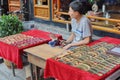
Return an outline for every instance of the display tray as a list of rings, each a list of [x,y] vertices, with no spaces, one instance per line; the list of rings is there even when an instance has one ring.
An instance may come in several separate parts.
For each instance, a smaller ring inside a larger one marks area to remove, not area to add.
[[[118,70],[111,75],[104,80],[120,80],[120,69]]]
[[[120,46],[117,46],[107,51],[107,53],[112,54],[118,56],[120,56]]]

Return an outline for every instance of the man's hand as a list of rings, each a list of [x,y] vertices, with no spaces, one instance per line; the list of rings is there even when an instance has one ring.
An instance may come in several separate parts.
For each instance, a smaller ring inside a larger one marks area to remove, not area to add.
[[[66,45],[67,45],[66,40],[61,40],[60,42],[60,46],[63,47]]]
[[[68,49],[73,46],[70,44],[67,45],[62,48],[66,50]]]

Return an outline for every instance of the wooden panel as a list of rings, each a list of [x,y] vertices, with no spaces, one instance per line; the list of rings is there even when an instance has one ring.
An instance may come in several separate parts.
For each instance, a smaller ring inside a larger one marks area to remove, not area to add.
[[[39,57],[33,56],[33,55],[28,53],[28,61],[33,64],[44,69],[45,68],[46,60],[44,60]]]
[[[20,4],[20,1],[18,0],[9,0],[9,4]]]
[[[49,17],[48,8],[44,8],[36,7],[35,10],[35,15],[45,17]]]
[[[9,11],[13,11],[20,10],[20,7],[18,6],[9,6]]]
[[[20,9],[20,0],[8,0],[9,7],[9,11],[21,10]]]

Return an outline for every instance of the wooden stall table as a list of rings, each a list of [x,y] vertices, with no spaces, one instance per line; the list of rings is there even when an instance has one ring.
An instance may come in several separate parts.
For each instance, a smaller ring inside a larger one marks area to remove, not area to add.
[[[30,63],[31,67],[31,80],[35,80],[33,78],[33,69],[32,65],[34,65],[41,68],[45,69],[46,61],[48,58],[51,58],[57,55],[62,53],[64,50],[62,48],[56,47],[51,47],[51,46],[47,44],[43,44],[41,45],[40,45],[26,49],[24,49],[24,52],[29,53],[27,54],[28,56],[28,60],[31,64]]]
[[[49,42],[51,39],[49,36],[50,32],[46,32],[41,30],[33,29],[35,30],[31,30],[17,34],[9,36],[8,36],[1,38],[0,39],[0,57],[2,57],[7,60],[12,62],[13,63],[18,67],[16,68],[23,68],[22,59],[21,55],[23,54],[23,49],[24,49],[38,45]],[[57,34],[56,35],[60,40],[62,37],[62,36]],[[13,73],[15,77],[15,73],[13,68]]]
[[[63,63],[56,60],[49,58],[51,59],[47,59],[46,63],[46,67],[44,73],[44,78],[53,77],[57,79],[58,80],[105,80],[105,78],[112,74],[119,69],[120,69],[120,64],[117,65],[106,73],[101,76],[99,76],[96,74],[91,73],[87,71],[80,69],[77,68]],[[113,38],[109,37],[104,37],[100,39],[89,44],[91,46],[100,42],[106,42],[108,43],[120,45],[120,39]]]

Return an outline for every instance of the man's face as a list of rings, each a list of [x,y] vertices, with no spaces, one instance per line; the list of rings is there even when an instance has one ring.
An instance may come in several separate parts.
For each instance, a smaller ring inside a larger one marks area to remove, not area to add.
[[[69,14],[71,18],[75,18],[76,19],[79,13],[76,11],[74,11],[70,6],[69,10],[68,14]]]

